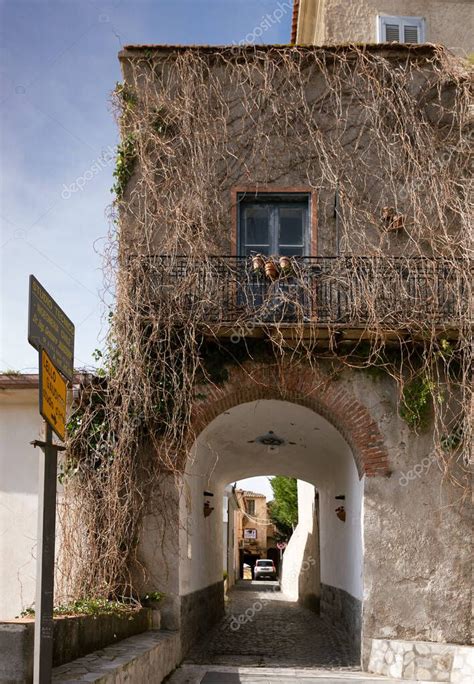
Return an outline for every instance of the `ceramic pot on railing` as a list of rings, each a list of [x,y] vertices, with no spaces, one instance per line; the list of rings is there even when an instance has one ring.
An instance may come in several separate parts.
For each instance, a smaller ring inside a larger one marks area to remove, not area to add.
[[[290,272],[292,264],[291,263],[291,259],[287,256],[281,256],[279,259],[279,265],[281,270],[283,274],[286,274]]]
[[[260,255],[256,255],[252,257],[252,268],[255,274],[263,271],[264,269],[265,263],[263,257]]]
[[[278,277],[278,271],[277,267],[275,263],[272,259],[269,259],[265,264],[265,274],[269,279],[274,280]]]

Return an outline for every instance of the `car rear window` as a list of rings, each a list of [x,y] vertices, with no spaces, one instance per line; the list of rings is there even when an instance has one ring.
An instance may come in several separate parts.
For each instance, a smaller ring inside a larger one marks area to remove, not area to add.
[[[273,562],[268,560],[259,560],[258,562],[257,560],[257,565],[261,567],[262,566],[267,567],[271,567],[273,566]]]

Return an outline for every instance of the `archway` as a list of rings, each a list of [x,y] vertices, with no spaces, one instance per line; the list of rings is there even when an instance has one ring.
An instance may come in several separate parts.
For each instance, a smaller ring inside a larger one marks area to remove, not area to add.
[[[226,407],[203,428],[191,449],[180,498],[179,590],[187,624],[182,623],[183,642],[188,645],[196,636],[196,625],[200,625],[203,606],[208,615],[214,615],[219,608],[215,604],[221,599],[223,542],[222,500],[225,484],[244,478],[269,473],[294,477],[316,487],[319,495],[320,555],[317,568],[307,568],[308,572],[317,571],[320,578],[320,596],[321,610],[345,628],[354,642],[360,643],[363,583],[362,521],[364,472],[359,472],[362,460],[357,458],[344,437],[330,421],[304,404],[299,394],[297,403],[288,400],[266,398],[249,401]],[[345,510],[345,521],[339,518],[335,511],[341,504],[341,496]],[[188,624],[192,627],[192,634],[186,634]],[[215,509],[206,515],[205,506]]]
[[[376,422],[365,405],[341,382],[336,382],[317,368],[304,364],[299,365],[295,363],[265,365],[251,361],[246,363],[228,368],[228,378],[225,385],[205,385],[196,390],[197,399],[193,409],[193,418],[190,438],[192,442],[219,415],[240,404],[260,400],[278,400],[290,402],[310,409],[327,420],[344,438],[351,449],[360,477],[386,476],[390,474],[389,461],[383,437]]]

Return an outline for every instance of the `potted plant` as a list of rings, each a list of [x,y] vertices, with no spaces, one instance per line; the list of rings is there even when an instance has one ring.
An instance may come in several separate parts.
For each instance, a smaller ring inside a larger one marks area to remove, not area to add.
[[[162,600],[164,596],[163,592],[155,591],[150,591],[141,598],[141,604],[145,607],[149,607],[155,609],[159,606],[158,605]]]

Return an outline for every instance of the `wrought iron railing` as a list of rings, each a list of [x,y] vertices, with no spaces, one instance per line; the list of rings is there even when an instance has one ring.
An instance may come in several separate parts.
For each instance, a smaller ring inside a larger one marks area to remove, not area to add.
[[[326,325],[400,327],[427,325],[458,326],[469,312],[470,272],[465,261],[416,257],[298,257],[281,266],[277,257],[273,259],[274,268],[265,261],[258,262],[249,257],[224,256],[200,258],[181,256],[154,256],[146,258],[149,277],[153,279],[154,289],[158,296],[174,300],[181,311],[195,310],[204,322],[212,324],[232,324],[246,321],[255,324],[283,324],[300,323]]]

